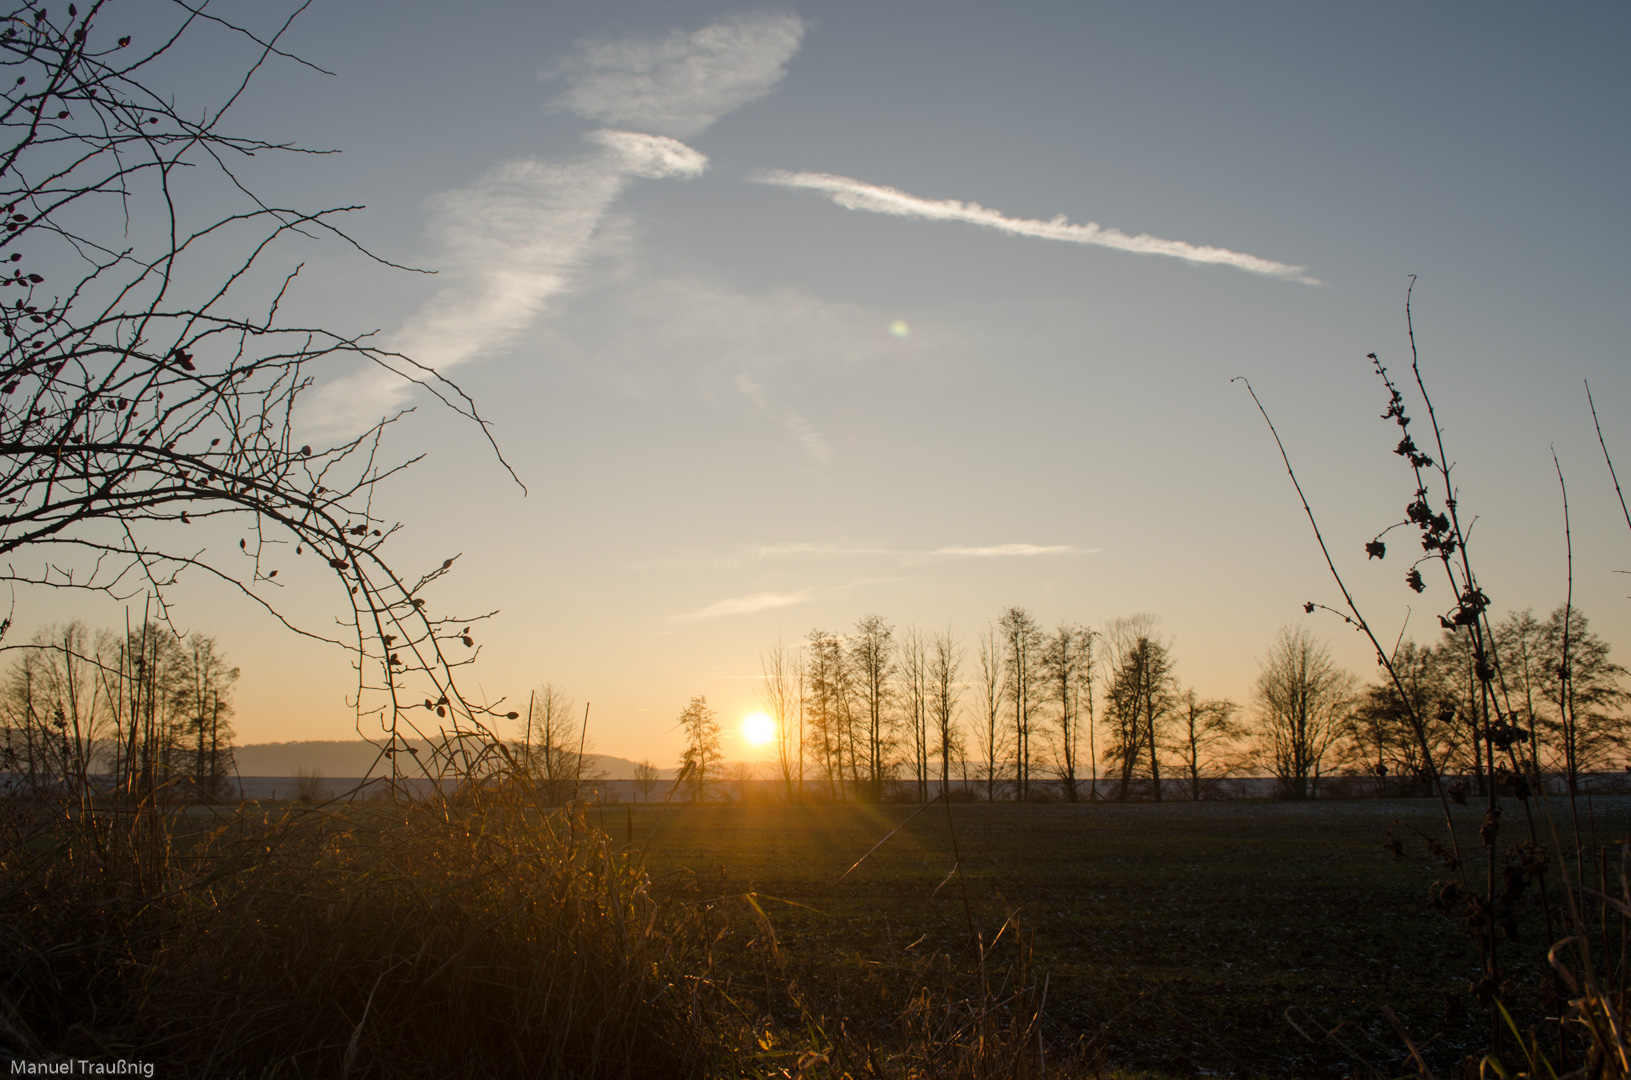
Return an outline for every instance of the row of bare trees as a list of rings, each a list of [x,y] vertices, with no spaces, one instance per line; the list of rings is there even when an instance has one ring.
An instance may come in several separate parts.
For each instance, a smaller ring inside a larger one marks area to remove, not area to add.
[[[1101,761],[1120,769],[1119,797],[1126,798],[1138,780],[1159,788],[1164,760],[1177,748],[1199,797],[1201,777],[1211,766],[1213,745],[1230,732],[1234,706],[1177,690],[1170,647],[1149,615],[1114,621],[1103,631],[1066,621],[1047,631],[1025,607],[1006,608],[976,639],[974,663],[968,666],[968,648],[953,630],[896,629],[876,613],[862,618],[847,636],[814,629],[797,648],[780,642],[762,657],[761,701],[777,728],[776,772],[788,797],[811,790],[831,798],[880,798],[900,786],[926,801],[934,790],[981,789],[987,799],[1027,799],[1058,791],[1070,802],[1097,796]],[[1171,740],[1180,706],[1188,708],[1185,739]]]
[[[1023,607],[1010,607],[977,637],[973,665],[954,631],[897,630],[875,613],[862,618],[847,636],[814,629],[798,647],[779,642],[762,657],[761,702],[777,727],[775,775],[786,796],[879,799],[894,791],[927,801],[935,790],[978,792],[986,799],[1097,798],[1105,781],[1118,801],[1143,793],[1159,799],[1176,785],[1187,798],[1200,799],[1220,777],[1245,774],[1273,776],[1283,796],[1298,799],[1317,796],[1322,779],[1338,774],[1374,776],[1377,789],[1407,791],[1430,785],[1436,775],[1464,776],[1480,791],[1490,782],[1474,716],[1480,684],[1464,636],[1451,632],[1431,646],[1401,640],[1394,659],[1414,700],[1405,708],[1392,681],[1365,687],[1334,660],[1328,646],[1303,625],[1283,629],[1262,657],[1249,710],[1226,698],[1202,696],[1179,680],[1172,645],[1150,614],[1116,619],[1095,630],[1066,621],[1049,632]],[[1621,767],[1631,742],[1622,669],[1577,610],[1568,617],[1566,664],[1562,607],[1543,622],[1528,611],[1511,614],[1495,630],[1515,708],[1483,738],[1523,744],[1542,772],[1577,786],[1580,773]],[[1425,717],[1426,732],[1416,733],[1411,716]]]
[[[76,622],[39,631],[29,647],[16,650],[0,685],[0,769],[32,791],[64,786],[71,790],[145,791],[185,784],[204,797],[224,796],[233,773],[232,687],[240,672],[225,659],[213,637],[196,632],[183,637],[153,621],[123,632],[96,631]]]

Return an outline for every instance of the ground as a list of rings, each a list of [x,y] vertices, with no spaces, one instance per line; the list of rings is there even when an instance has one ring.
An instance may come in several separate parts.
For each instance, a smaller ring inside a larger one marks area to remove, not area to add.
[[[786,983],[828,1016],[895,1016],[913,985],[955,980],[980,965],[968,928],[986,945],[988,973],[1015,963],[1022,939],[1032,946],[1032,975],[1046,986],[1046,1030],[1056,1046],[1083,1045],[1107,1065],[1178,1074],[1342,1076],[1377,1069],[1394,1076],[1405,1063],[1405,1046],[1385,1014],[1390,1010],[1439,1071],[1488,1046],[1487,1017],[1466,993],[1479,968],[1461,920],[1429,907],[1430,885],[1452,875],[1420,835],[1444,839],[1444,814],[1435,800],[1065,805],[974,804],[902,805],[679,805],[605,808],[601,818],[612,837],[643,849],[658,892],[676,902],[713,905],[729,930],[719,950],[726,972],[769,1018],[791,1019]],[[1529,889],[1518,941],[1503,947],[1510,998],[1528,1000],[1540,984],[1545,932],[1535,889]],[[1601,798],[1580,807],[1587,843],[1617,843],[1631,824],[1631,799]],[[1481,882],[1488,866],[1479,837],[1483,806],[1452,808],[1470,877]],[[1528,839],[1523,806],[1508,798],[1497,852]],[[765,923],[742,896],[750,892],[769,917],[781,958],[767,963]],[[845,871],[904,821],[898,831],[845,876]],[[1568,805],[1554,802],[1562,828]],[[1341,1023],[1336,1040],[1319,1037]],[[1390,827],[1404,854],[1392,851]]]

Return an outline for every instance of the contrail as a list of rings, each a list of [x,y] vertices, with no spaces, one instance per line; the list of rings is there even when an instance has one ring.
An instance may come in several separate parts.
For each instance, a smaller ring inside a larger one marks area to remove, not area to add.
[[[1074,224],[1061,215],[1050,220],[1016,219],[973,202],[925,199],[891,188],[833,174],[768,170],[749,177],[755,182],[822,192],[843,208],[911,218],[969,223],[1016,235],[1108,248],[1141,254],[1164,255],[1195,263],[1223,265],[1253,273],[1319,285],[1318,280],[1305,275],[1303,266],[1291,265],[1232,250],[1154,237],[1147,234],[1132,235],[1094,223]]]

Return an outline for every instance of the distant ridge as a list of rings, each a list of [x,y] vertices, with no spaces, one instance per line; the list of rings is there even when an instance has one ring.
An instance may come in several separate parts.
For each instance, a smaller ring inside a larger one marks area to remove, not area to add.
[[[361,777],[373,767],[379,755],[379,748],[359,738],[347,740],[315,740],[246,744],[234,747],[233,752],[239,776],[293,777],[314,770],[327,777]],[[608,779],[633,779],[635,761],[611,755],[589,753],[585,759],[604,770]],[[676,773],[675,768],[660,768],[659,777],[671,779]],[[421,740],[412,740],[412,745],[423,748],[428,744]]]

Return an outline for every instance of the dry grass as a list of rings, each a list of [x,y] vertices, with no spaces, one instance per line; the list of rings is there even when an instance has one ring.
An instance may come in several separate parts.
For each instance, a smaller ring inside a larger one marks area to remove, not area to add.
[[[1027,963],[1031,951],[1016,926],[998,935],[1007,964],[960,972],[931,957],[908,989],[856,1016],[827,995],[805,1000],[763,909],[754,909],[762,934],[725,952],[758,961],[750,980],[718,963],[742,900],[654,899],[639,851],[620,848],[580,811],[544,810],[513,790],[465,789],[457,799],[409,804],[288,805],[226,814],[205,807],[78,805],[43,797],[0,802],[0,1048],[23,1060],[116,1059],[155,1062],[166,1077],[768,1077],[1021,1078],[1062,1074],[1039,1036],[1045,993]],[[755,1005],[773,987],[783,1008],[773,1017]]]
[[[463,806],[433,804],[236,815],[215,823],[151,811],[132,821],[41,820],[46,803],[7,806],[0,928],[7,1033],[20,1057],[118,1056],[166,1063],[166,1075],[218,1076],[697,1076],[707,1071],[717,1043],[699,1020],[698,985],[683,972],[699,950],[698,920],[667,917],[647,893],[645,878],[596,831],[569,815],[541,823],[517,798],[479,795]]]

